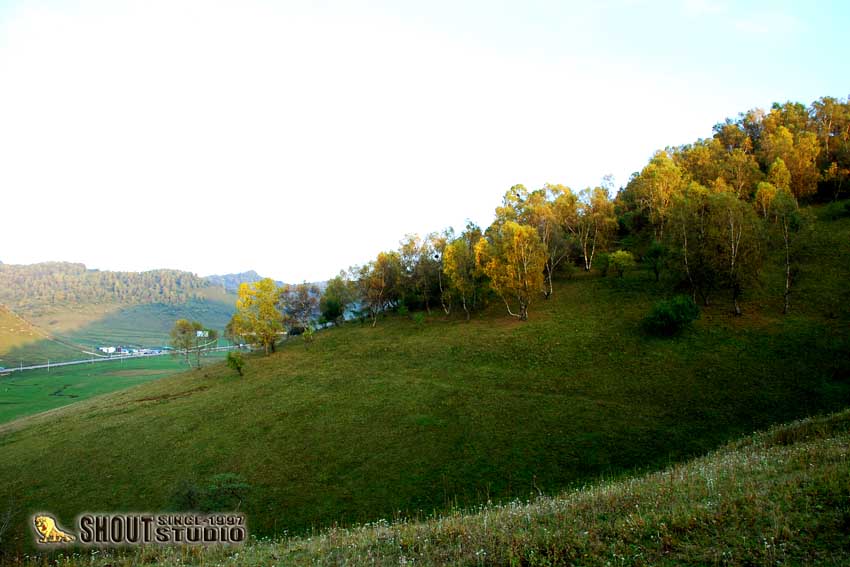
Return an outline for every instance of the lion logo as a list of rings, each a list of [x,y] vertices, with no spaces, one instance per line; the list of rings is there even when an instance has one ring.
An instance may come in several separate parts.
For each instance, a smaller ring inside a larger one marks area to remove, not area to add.
[[[33,520],[36,530],[40,536],[37,543],[41,544],[64,543],[75,541],[75,537],[67,533],[58,527],[55,518],[49,515],[41,514],[43,515],[36,515]]]

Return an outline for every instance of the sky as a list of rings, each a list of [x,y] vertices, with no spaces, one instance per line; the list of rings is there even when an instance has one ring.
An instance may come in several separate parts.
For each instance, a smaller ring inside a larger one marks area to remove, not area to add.
[[[505,191],[518,182],[533,190],[550,181],[578,189],[599,184],[608,173],[620,187],[659,149],[710,136],[714,124],[749,109],[791,100],[808,104],[824,95],[845,98],[850,92],[846,30],[850,28],[850,2],[726,2],[721,0],[581,2],[431,0],[427,2],[243,1],[0,1],[0,262],[21,263],[55,260],[81,262],[92,268],[130,270],[179,268],[203,275],[251,270],[288,282],[323,280],[397,245],[404,235],[462,227],[468,219],[487,226]]]

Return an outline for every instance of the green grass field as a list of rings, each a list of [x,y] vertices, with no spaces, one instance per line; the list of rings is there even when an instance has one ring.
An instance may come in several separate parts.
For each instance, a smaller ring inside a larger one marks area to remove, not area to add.
[[[138,359],[119,360],[53,368],[49,371],[42,369],[9,374],[0,378],[0,425],[15,419],[65,406],[94,396],[119,390],[177,373],[186,370],[186,362],[171,356],[163,356]],[[206,365],[221,359],[222,355],[213,355],[205,359]]]
[[[273,540],[255,540],[242,547],[149,547],[136,552],[101,549],[51,557],[67,567],[105,567],[206,565],[223,567],[247,565],[570,565],[593,566],[628,565],[811,565],[838,566],[850,564],[850,456],[850,412],[844,412],[787,424],[733,442],[708,455],[649,474],[616,481],[598,482],[554,495],[481,506],[471,511],[456,510],[427,519],[378,520],[354,529],[335,528],[307,537],[283,537]],[[20,563],[27,566],[46,565],[50,556],[35,556]]]
[[[536,303],[526,324],[507,318],[497,303],[467,324],[460,314],[448,319],[435,314],[420,325],[407,317],[389,316],[373,328],[355,323],[318,333],[309,348],[296,339],[273,356],[250,358],[244,379],[219,364],[79,402],[54,415],[40,415],[7,424],[0,434],[0,503],[14,502],[14,527],[1,545],[15,554],[32,547],[26,523],[30,513],[46,509],[69,523],[80,511],[163,510],[174,507],[174,490],[186,481],[202,484],[215,473],[240,474],[253,488],[241,506],[255,535],[299,534],[331,526],[417,516],[560,491],[606,478],[657,470],[706,452],[760,428],[850,406],[850,336],[845,306],[850,278],[850,218],[824,222],[801,273],[791,315],[780,315],[776,258],[767,267],[762,288],[748,292],[743,317],[732,317],[728,299],[718,296],[690,331],[675,339],[651,339],[640,332],[640,320],[668,288],[656,285],[648,273],[637,269],[621,279],[585,274],[558,283],[553,299]],[[694,508],[694,529],[702,524],[702,511]]]

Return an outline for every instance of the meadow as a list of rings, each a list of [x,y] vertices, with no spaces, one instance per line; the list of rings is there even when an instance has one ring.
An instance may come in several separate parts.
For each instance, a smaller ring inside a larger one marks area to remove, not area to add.
[[[499,504],[488,503],[469,510],[454,510],[428,518],[381,519],[353,528],[333,528],[314,535],[256,539],[241,547],[149,547],[134,551],[96,550],[25,558],[19,563],[26,566],[47,565],[51,559],[69,567],[103,567],[207,565],[221,567],[244,565],[564,565],[600,566],[755,565],[847,565],[850,560],[850,453],[850,412],[843,412],[786,424],[731,442],[708,455],[649,474],[618,480],[599,481],[551,496],[534,496]]]
[[[156,357],[117,360],[70,366],[16,372],[0,377],[0,428],[4,423],[26,416],[66,406],[72,403],[174,374],[186,370],[187,364],[181,359],[169,355]],[[206,364],[222,359],[220,354],[204,358]]]

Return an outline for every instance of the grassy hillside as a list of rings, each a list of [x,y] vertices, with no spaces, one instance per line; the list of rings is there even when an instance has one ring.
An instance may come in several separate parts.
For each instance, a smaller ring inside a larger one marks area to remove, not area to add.
[[[58,413],[7,424],[0,435],[0,503],[14,502],[15,527],[2,546],[17,551],[29,545],[26,516],[36,510],[49,510],[68,521],[83,510],[160,510],[173,506],[173,492],[184,480],[200,484],[219,472],[241,474],[253,488],[243,507],[254,535],[297,534],[315,528],[421,514],[542,493],[550,494],[606,476],[631,474],[640,469],[658,469],[712,449],[730,439],[769,425],[850,405],[850,339],[846,309],[835,301],[847,297],[850,219],[824,221],[800,278],[792,315],[781,317],[775,297],[776,263],[767,270],[764,287],[749,295],[743,318],[730,316],[731,307],[719,299],[685,336],[672,340],[646,338],[639,330],[639,321],[664,291],[647,272],[635,271],[620,279],[585,275],[558,284],[553,299],[536,303],[526,324],[508,319],[497,304],[470,322],[433,316],[420,325],[405,317],[386,317],[374,328],[353,324],[319,333],[310,348],[297,340],[271,357],[250,359],[244,379],[222,366],[178,375],[75,404]]]
[[[179,305],[150,304],[127,307],[114,312],[84,327],[63,335],[79,344],[94,346],[105,344],[128,344],[144,346],[153,346],[167,344],[170,332],[175,320],[183,318],[202,321],[208,327],[223,330],[234,311],[235,297],[217,290],[208,290],[220,294],[210,299],[193,299]]]
[[[333,529],[308,537],[286,537],[270,541],[255,541],[243,547],[195,549],[151,548],[136,553],[101,551],[63,557],[62,565],[95,567],[141,565],[381,565],[552,565],[556,564],[593,565],[848,565],[850,554],[850,411],[835,414],[788,424],[736,441],[709,455],[647,475],[610,482],[595,483],[551,497],[538,497],[441,515],[428,520],[379,520],[355,529]],[[27,565],[42,564],[42,559],[25,561]]]
[[[32,364],[42,364],[48,359],[53,361],[68,360],[80,357],[80,348],[72,343],[67,342],[17,314],[5,307],[0,306],[0,365],[8,368]]]
[[[6,353],[13,349],[18,348],[29,343],[36,342],[43,339],[43,334],[39,333],[39,330],[4,307],[0,305],[0,353]],[[2,359],[2,354],[0,354],[0,366],[9,366]]]

